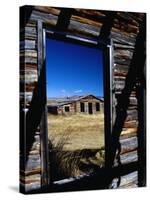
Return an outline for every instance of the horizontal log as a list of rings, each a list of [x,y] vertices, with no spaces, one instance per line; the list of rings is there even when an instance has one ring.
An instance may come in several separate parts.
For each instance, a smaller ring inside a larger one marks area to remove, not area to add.
[[[71,16],[71,20],[85,24],[91,25],[97,27],[101,27],[102,25],[102,23],[89,19],[86,19],[88,18],[73,15]]]
[[[33,92],[36,86],[36,83],[35,82],[31,84],[27,84],[21,83],[20,86],[20,92]]]
[[[27,184],[20,183],[21,187],[25,188],[25,192],[32,192],[30,191],[41,189],[41,184],[38,180],[38,182]]]
[[[23,40],[25,41],[20,41],[20,49],[36,49],[36,41],[34,40]]]
[[[36,174],[40,174],[41,172],[41,167],[42,166],[38,167],[30,171],[24,170],[26,171],[22,170],[20,172],[22,176],[27,176]]]
[[[121,65],[128,65],[129,67],[131,60],[131,59],[126,58],[122,56],[123,57],[115,57],[114,55],[114,63]]]
[[[131,59],[133,55],[133,51],[132,51],[128,49],[127,50],[121,49],[117,48],[119,49],[115,49],[114,52],[114,57],[119,58],[117,57],[122,58],[124,58]]]
[[[130,12],[129,14],[133,19],[139,23],[141,23],[143,20],[145,13],[137,13],[133,12],[135,13]]]
[[[126,122],[136,120],[138,120],[138,114],[137,110],[128,110],[127,113]]]
[[[25,170],[30,171],[36,168],[41,166],[41,162],[40,155],[29,155],[28,158],[28,160],[26,164]]]
[[[125,85],[125,81],[118,80],[114,82],[114,89],[116,93],[116,90],[119,90],[120,91],[124,89]]]
[[[137,133],[137,128],[123,128],[122,132],[121,133],[122,137],[124,135],[129,135],[133,133]]]
[[[25,70],[20,70],[20,76],[33,76],[31,75],[37,76],[37,70],[35,69],[23,69]]]
[[[27,84],[29,84],[34,83],[38,81],[38,79],[37,75],[26,75],[24,76],[20,76],[20,83]]]
[[[41,20],[41,21],[50,25],[56,25],[57,24],[58,16],[48,13],[49,14],[41,12],[40,12],[36,10],[33,10],[31,15],[30,18],[31,20],[36,21]]]
[[[25,34],[37,35],[37,28],[35,27],[28,26],[24,27],[24,30],[22,30],[26,33]]]
[[[138,145],[138,141],[136,136],[134,137],[132,137],[120,140],[121,150],[121,154],[132,151],[137,149]]]
[[[24,176],[20,176],[20,181],[23,183],[28,184],[36,182],[40,182],[41,180],[41,174],[33,174],[35,175]]]
[[[38,149],[34,150],[33,150],[29,152],[29,155],[36,155],[40,154],[40,150]]]
[[[73,31],[79,33],[77,32],[84,34],[82,35],[86,34],[84,35],[98,36],[100,32],[100,27],[92,26],[94,25],[85,24],[72,20],[70,20],[70,24],[69,25],[68,30]]]
[[[117,31],[119,32],[113,32],[112,30],[111,34],[111,38],[114,39],[115,39],[120,42],[124,44],[130,45],[133,46],[135,45],[135,40],[136,42],[135,38],[134,38],[121,34],[119,30]]]
[[[128,73],[129,67],[128,65],[123,65],[116,63],[114,63],[113,71],[114,69],[113,73],[114,71],[114,76],[120,76],[118,77],[122,76],[126,77],[127,73]]]
[[[46,6],[34,6],[34,10],[35,10],[49,14],[49,13],[55,15],[59,15],[60,13],[60,9],[58,9]]]
[[[26,64],[24,63],[21,64],[20,62],[20,70],[37,70],[37,64],[29,63]]]
[[[118,159],[115,159],[114,163],[114,167],[116,167],[120,165],[123,165],[128,164],[133,162],[137,162],[138,161],[138,157],[137,150],[131,152],[125,153],[119,156],[119,161],[118,163]]]
[[[25,50],[20,50],[20,56],[24,56],[29,57],[37,58],[37,51],[35,50],[31,50],[27,49]]]
[[[139,25],[139,23],[131,16],[132,15],[126,12],[117,12],[118,17],[124,21],[125,21],[138,27]]]
[[[115,18],[114,20],[113,27],[121,30],[122,31],[135,35],[137,35],[138,31],[138,27],[128,22],[128,24],[126,21],[118,19],[119,18]]]
[[[32,92],[28,92],[24,93],[25,92],[20,92],[20,101],[22,101],[28,103],[26,102],[31,101],[33,93]]]
[[[128,128],[127,130],[129,131],[124,132],[126,131],[122,131],[120,135],[120,140],[126,139],[132,137],[137,136],[137,128]],[[132,129],[136,131],[134,131],[130,130],[132,131],[129,130]]]
[[[85,18],[89,16],[92,16],[96,19],[100,19],[100,17],[104,17],[107,15],[102,11],[97,10],[83,9],[75,9],[76,13],[77,13],[82,16],[85,16]]]
[[[124,123],[123,127],[126,128],[137,128],[138,126],[138,121],[136,120],[132,120],[134,121],[128,121]]]
[[[116,48],[123,49],[127,49],[134,50],[134,45],[124,44],[124,41],[122,44],[117,38],[113,38],[113,46],[116,50]]]
[[[136,171],[134,172],[127,174],[129,175],[121,176],[119,181],[118,178],[113,179],[111,186],[113,189],[118,188],[126,188],[137,187],[138,179],[138,172]],[[118,180],[120,184],[119,185],[118,187]]]
[[[20,57],[20,62],[21,64],[24,63],[37,64],[37,58],[33,57],[21,56]]]
[[[119,187],[120,189],[123,188],[133,188],[138,187],[138,172],[136,172],[138,171],[134,172],[128,175],[121,177],[121,182]]]

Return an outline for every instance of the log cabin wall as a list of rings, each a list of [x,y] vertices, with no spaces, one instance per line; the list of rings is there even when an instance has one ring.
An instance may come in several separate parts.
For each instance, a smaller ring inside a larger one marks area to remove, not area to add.
[[[36,189],[40,189],[48,183],[42,181],[44,174],[43,169],[44,161],[42,158],[43,151],[42,150],[42,139],[41,134],[43,134],[40,127],[42,115],[38,109],[40,106],[40,97],[38,93],[40,78],[40,71],[39,67],[43,63],[39,63],[38,56],[40,56],[38,45],[39,34],[40,34],[38,27],[41,22],[49,28],[54,28],[57,24],[58,19],[61,12],[61,8],[56,8],[37,6],[26,6],[21,8],[20,22],[20,119],[22,124],[21,129],[21,150],[20,154],[21,180],[20,180],[23,192],[28,192]],[[112,24],[110,38],[112,43],[113,55],[113,60],[111,64],[113,75],[112,79],[113,83],[113,88],[112,92],[113,96],[113,107],[115,112],[117,106],[118,100],[125,86],[126,77],[128,73],[134,50],[137,35],[139,31],[139,27],[144,17],[144,13],[119,12],[115,12],[115,17]],[[138,131],[138,107],[136,93],[136,89],[134,86],[129,98],[130,102],[127,111],[127,116],[123,125],[119,139],[120,146],[119,163],[116,158],[113,166],[122,165],[138,161],[138,139],[137,135]],[[71,18],[67,29],[67,33],[76,37],[82,37],[88,39],[98,40],[103,25],[109,12],[107,11],[90,10],[82,9],[71,9]],[[111,188],[117,188],[134,187],[138,186],[138,168],[135,171],[126,173],[126,175],[119,177],[119,185],[118,182],[118,177],[114,178],[111,185]],[[25,120],[27,124],[27,128],[23,127]]]

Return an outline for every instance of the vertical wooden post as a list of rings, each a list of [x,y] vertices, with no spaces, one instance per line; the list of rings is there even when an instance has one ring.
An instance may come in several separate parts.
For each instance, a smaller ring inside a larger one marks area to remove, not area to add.
[[[48,185],[49,183],[49,164],[48,159],[49,161],[48,152],[48,140],[47,121],[47,107],[46,102],[47,104],[46,95],[46,82],[45,63],[45,50],[43,46],[44,43],[43,38],[43,28],[42,21],[38,20],[37,24],[38,34],[37,49],[38,47],[38,74],[40,89],[40,97],[42,109],[42,114],[40,126],[40,134],[41,140],[40,138],[41,146],[41,182],[42,188]]]
[[[113,12],[111,11],[107,13],[105,20],[101,29],[99,37],[99,41],[101,41],[105,44],[103,53],[104,71],[104,105],[105,123],[105,167],[109,169],[112,167],[110,162],[111,148],[110,149],[111,145],[112,136],[111,138],[112,130],[113,119],[112,106],[112,69],[113,65],[112,54],[112,48],[110,38],[111,31],[113,24],[114,18],[116,14],[116,12]]]

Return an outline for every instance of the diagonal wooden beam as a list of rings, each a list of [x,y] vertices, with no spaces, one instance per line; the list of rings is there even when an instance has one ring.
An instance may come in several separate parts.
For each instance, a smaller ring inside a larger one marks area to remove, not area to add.
[[[99,40],[106,41],[110,38],[111,31],[113,24],[114,19],[116,15],[116,12],[112,11],[108,11],[110,12],[107,12],[107,14],[104,20],[104,22],[99,35]]]
[[[56,30],[59,31],[65,31],[69,25],[71,16],[73,11],[73,9],[67,8],[62,8],[60,13],[58,19],[56,26]]]
[[[123,125],[127,115],[127,109],[129,105],[129,98],[134,86],[139,78],[139,75],[144,73],[143,72],[143,71],[145,63],[145,45],[146,31],[145,27],[146,27],[145,17],[144,19],[140,26],[136,41],[135,48],[132,59],[130,65],[128,74],[126,79],[125,86],[118,100],[118,103],[116,109],[116,118],[112,133],[111,142],[111,153],[109,161],[109,166],[112,168],[116,153],[117,149],[118,151],[120,150],[119,137],[122,130]]]

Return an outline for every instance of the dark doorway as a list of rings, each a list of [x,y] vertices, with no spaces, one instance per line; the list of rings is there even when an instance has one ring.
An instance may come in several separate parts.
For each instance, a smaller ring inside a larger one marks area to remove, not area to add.
[[[89,113],[89,114],[93,114],[92,103],[88,103]]]
[[[100,111],[100,104],[98,103],[96,103],[96,110],[97,112]]]
[[[84,103],[81,102],[80,104],[80,108],[81,112],[85,112],[85,110]]]

